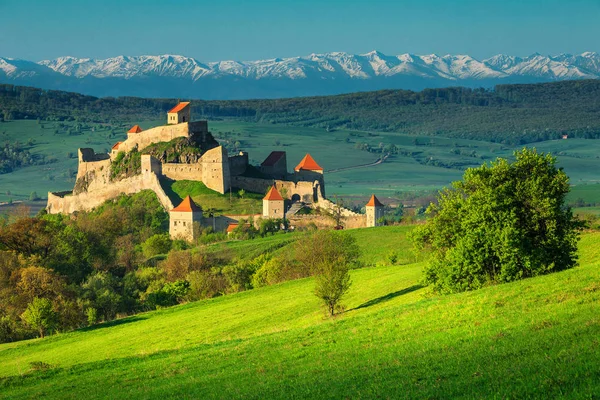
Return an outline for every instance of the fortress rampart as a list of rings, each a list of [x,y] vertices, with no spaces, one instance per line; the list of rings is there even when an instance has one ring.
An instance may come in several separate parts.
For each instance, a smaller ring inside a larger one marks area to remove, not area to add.
[[[76,194],[60,193],[48,193],[48,201],[47,210],[49,214],[62,213],[69,214],[78,211],[89,211],[105,202],[107,200],[115,198],[122,194],[133,194],[141,191],[147,189],[154,191],[162,205],[168,210],[174,207],[171,201],[164,191],[160,184],[158,177],[153,173],[145,173],[133,177],[124,179],[93,191]]]
[[[128,133],[127,139],[114,148],[111,153],[110,158],[114,160],[117,154],[122,151],[128,152],[136,148],[140,150],[154,143],[167,142],[180,137],[188,137],[199,134],[208,133],[208,128],[207,121],[198,121],[196,122],[186,122],[174,125],[170,125],[160,126],[136,133]]]

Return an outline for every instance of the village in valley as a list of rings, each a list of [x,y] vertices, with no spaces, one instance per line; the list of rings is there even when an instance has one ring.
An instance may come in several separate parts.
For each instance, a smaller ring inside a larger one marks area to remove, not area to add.
[[[136,124],[127,133],[127,139],[114,144],[109,154],[99,154],[88,148],[78,148],[78,164],[77,179],[73,191],[48,193],[47,213],[72,213],[91,210],[95,207],[122,194],[131,194],[148,189],[153,191],[170,216],[169,231],[171,238],[192,241],[197,238],[198,226],[211,227],[217,231],[231,232],[241,224],[257,224],[260,219],[277,219],[292,230],[297,226],[333,227],[337,229],[380,226],[385,207],[374,194],[365,206],[366,214],[359,214],[334,203],[325,197],[325,170],[308,154],[296,165],[292,173],[288,172],[286,151],[273,151],[258,167],[250,166],[247,151],[230,156],[225,148],[216,141],[208,129],[208,121],[192,121],[191,106],[189,102],[181,102],[167,112],[167,124],[145,130]],[[167,195],[162,183],[166,179],[174,181],[185,180],[201,182],[208,188],[222,195],[234,189],[257,193],[264,193],[262,214],[248,215],[204,215],[201,203],[197,205],[189,195],[182,199]],[[162,154],[145,154],[145,149],[162,144],[168,145],[181,140],[188,146],[194,147],[193,156],[181,157],[175,162],[165,162],[165,157],[159,158]],[[115,165],[131,153],[141,153],[139,171],[126,171],[121,175],[115,175]],[[316,213],[295,215],[302,207],[320,211]]]

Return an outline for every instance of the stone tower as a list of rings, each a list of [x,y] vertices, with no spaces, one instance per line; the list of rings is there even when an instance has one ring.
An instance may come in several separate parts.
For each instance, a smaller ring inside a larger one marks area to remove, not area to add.
[[[268,218],[284,218],[285,214],[284,203],[284,199],[278,191],[275,186],[272,186],[267,194],[263,199],[263,217]]]
[[[188,241],[192,241],[196,238],[194,228],[196,224],[200,224],[202,217],[202,209],[194,203],[189,194],[180,204],[169,212],[170,222],[169,232],[172,239],[183,239]]]
[[[384,206],[377,198],[374,194],[373,194],[369,201],[366,205],[366,215],[367,219],[366,226],[369,227],[373,227],[383,225],[377,222],[380,218],[384,216]]]
[[[181,102],[176,106],[167,112],[167,118],[168,118],[167,122],[169,125],[173,124],[177,124],[181,123],[190,122],[191,116],[190,106],[190,102]]]

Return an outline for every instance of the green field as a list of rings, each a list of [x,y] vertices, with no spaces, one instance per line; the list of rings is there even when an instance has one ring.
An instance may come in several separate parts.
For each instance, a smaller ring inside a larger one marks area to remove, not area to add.
[[[312,291],[313,281],[309,278],[143,314],[85,329],[42,339],[0,345],[0,395],[6,398],[378,398],[595,398],[600,391],[600,313],[600,233],[585,233],[580,243],[580,266],[567,271],[455,295],[435,296],[420,285],[422,263],[411,263],[409,247],[405,245],[408,226],[351,231],[362,241],[362,247],[380,262],[388,250],[394,247],[409,264],[363,268],[352,272],[353,285],[345,301],[347,311],[333,319],[325,318]],[[264,246],[260,239],[248,243]]]
[[[366,132],[343,130],[328,132],[324,129],[226,121],[209,121],[209,128],[220,141],[239,142],[239,148],[249,152],[251,163],[258,164],[273,150],[287,151],[288,169],[292,170],[306,152],[311,153],[326,172],[326,190],[329,197],[338,196],[350,199],[357,198],[359,203],[372,192],[391,201],[407,193],[434,191],[461,178],[464,168],[476,166],[499,157],[510,157],[517,147],[496,143],[453,138],[408,135],[400,132]],[[30,137],[35,141],[30,148],[31,153],[53,155],[58,161],[46,165],[23,168],[11,173],[0,175],[0,201],[27,199],[33,190],[44,198],[46,192],[72,189],[77,166],[77,147],[92,147],[98,152],[107,151],[113,143],[124,138],[129,124],[108,125],[90,124],[77,135],[69,135],[64,128],[56,134],[56,122],[38,121],[12,121],[0,124],[0,140],[27,142]],[[587,202],[600,203],[600,140],[587,139],[569,139],[542,142],[534,144],[540,151],[551,152],[558,157],[559,165],[564,168],[577,192],[568,198],[573,201],[581,197]],[[376,162],[380,155],[355,148],[360,141],[374,148],[393,144],[401,148],[405,155],[392,155],[384,162],[375,166],[337,170]],[[142,128],[159,125],[163,121],[141,121]],[[75,126],[72,122],[64,124]]]

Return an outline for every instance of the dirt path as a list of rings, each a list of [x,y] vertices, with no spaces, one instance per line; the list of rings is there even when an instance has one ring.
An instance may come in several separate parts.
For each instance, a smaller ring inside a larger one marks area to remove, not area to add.
[[[387,154],[382,158],[380,158],[376,161],[372,163],[364,164],[353,166],[338,168],[325,171],[323,172],[328,173],[332,173],[344,171],[352,169],[363,168],[370,167],[378,165],[382,163],[387,159],[389,155]]]

